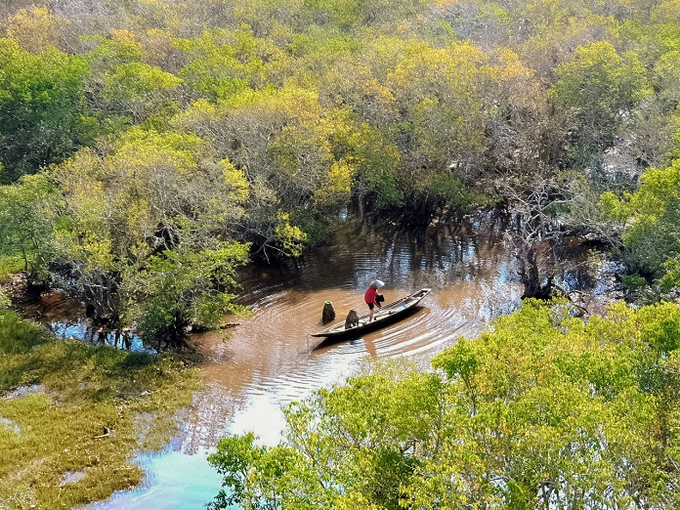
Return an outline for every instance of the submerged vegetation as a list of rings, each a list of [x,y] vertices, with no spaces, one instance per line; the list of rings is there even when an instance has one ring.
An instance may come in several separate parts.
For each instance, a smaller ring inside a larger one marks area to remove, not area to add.
[[[188,405],[197,382],[195,375],[182,361],[171,356],[154,356],[138,353],[128,353],[106,346],[90,347],[81,342],[59,341],[51,338],[39,327],[23,320],[11,311],[0,311],[0,508],[24,509],[33,508],[69,508],[109,497],[114,491],[131,487],[141,482],[142,470],[133,463],[133,456],[140,450],[160,448],[177,428],[172,415],[181,407]]]

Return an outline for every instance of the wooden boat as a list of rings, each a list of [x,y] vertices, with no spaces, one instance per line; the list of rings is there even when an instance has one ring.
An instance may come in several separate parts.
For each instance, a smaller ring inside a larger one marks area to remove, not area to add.
[[[431,290],[430,288],[425,288],[375,310],[374,320],[369,322],[370,313],[359,317],[358,325],[353,326],[349,328],[345,328],[345,322],[338,323],[320,332],[310,334],[314,337],[326,337],[327,339],[334,338],[357,337],[365,332],[378,329],[404,316],[408,311],[413,309]]]

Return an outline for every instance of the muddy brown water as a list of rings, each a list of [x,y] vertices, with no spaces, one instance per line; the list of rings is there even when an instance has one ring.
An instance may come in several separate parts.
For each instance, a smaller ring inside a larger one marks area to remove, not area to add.
[[[227,319],[240,325],[220,332],[192,336],[191,342],[205,357],[200,369],[203,384],[192,405],[179,419],[181,432],[163,452],[137,457],[147,474],[141,487],[115,494],[110,500],[90,506],[99,509],[166,509],[199,508],[212,499],[220,489],[220,478],[205,460],[223,434],[253,431],[263,444],[277,444],[284,422],[281,408],[321,388],[340,382],[369,357],[384,358],[404,356],[426,365],[433,356],[455,343],[461,335],[475,337],[493,318],[517,309],[522,291],[515,261],[502,239],[505,225],[502,219],[488,214],[453,225],[444,225],[416,234],[395,228],[378,230],[365,224],[349,222],[335,241],[294,264],[276,268],[251,268],[243,275],[241,302],[252,307],[251,317]],[[362,300],[365,287],[376,277],[387,283],[382,291],[388,302],[426,286],[433,289],[415,313],[389,326],[356,339],[314,349],[320,340],[308,334],[325,328],[320,319],[325,300],[333,303],[339,321],[354,307],[361,315],[368,310]],[[567,284],[593,284],[577,270],[566,270],[561,280]]]

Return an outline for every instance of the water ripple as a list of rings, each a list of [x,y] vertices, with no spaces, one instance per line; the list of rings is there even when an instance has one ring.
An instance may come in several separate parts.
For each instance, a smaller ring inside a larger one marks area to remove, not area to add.
[[[282,408],[294,401],[305,398],[318,389],[340,383],[368,358],[408,357],[426,366],[433,356],[455,343],[461,335],[474,338],[489,320],[518,306],[521,289],[517,279],[514,258],[500,241],[502,232],[491,217],[484,217],[477,228],[469,222],[446,225],[416,235],[400,231],[380,233],[364,225],[349,225],[335,242],[298,261],[267,268],[253,267],[239,279],[243,290],[238,302],[251,306],[252,314],[246,318],[226,318],[240,325],[219,334],[204,334],[193,338],[194,346],[204,354],[206,361],[201,368],[203,387],[183,420],[186,425],[178,449],[186,453],[213,448],[220,434],[253,431],[264,444],[277,444],[284,422]],[[350,309],[366,314],[363,294],[367,284],[377,276],[388,284],[383,290],[388,303],[424,286],[433,289],[415,313],[382,329],[354,339],[315,349],[318,339],[308,335],[325,328],[320,319],[325,301],[333,302],[337,321],[343,321]],[[107,508],[127,508],[126,492],[112,499]],[[191,493],[193,480],[187,475],[185,490],[177,492]],[[149,508],[153,508],[155,499],[148,498]],[[206,501],[220,490],[217,485]],[[155,464],[146,466],[151,470],[160,469]],[[180,508],[183,501],[173,501]]]

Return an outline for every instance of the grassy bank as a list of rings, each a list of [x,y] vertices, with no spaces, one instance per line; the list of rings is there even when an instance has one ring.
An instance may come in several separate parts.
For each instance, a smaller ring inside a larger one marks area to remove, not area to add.
[[[196,373],[175,357],[122,352],[107,346],[92,347],[78,342],[57,341],[49,337],[37,326],[22,320],[14,312],[0,311],[0,508],[66,508],[106,498],[114,491],[140,483],[142,472],[130,460],[136,451],[159,448],[175,429],[174,413],[180,408],[189,404],[197,383]],[[102,438],[106,428],[111,432]]]
[[[23,260],[17,256],[0,256],[0,282],[7,280],[10,276],[24,270],[25,269]]]

